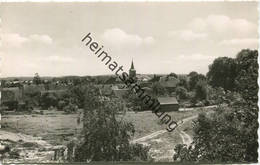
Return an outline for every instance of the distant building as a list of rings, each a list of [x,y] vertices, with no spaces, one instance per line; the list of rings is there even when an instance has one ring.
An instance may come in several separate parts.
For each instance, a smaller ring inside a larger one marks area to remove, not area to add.
[[[131,78],[136,81],[133,83],[136,84],[140,86],[143,90],[149,94],[153,93],[152,92],[152,88],[151,90],[152,83],[147,81],[151,78],[149,76],[145,75],[137,74],[135,68],[134,69],[134,64],[133,59],[131,65],[131,66],[129,70],[129,78]],[[116,78],[116,82],[121,82],[121,84],[118,84],[111,87],[115,96],[119,97],[121,98],[127,94],[131,90],[124,84],[123,84],[122,80],[118,79],[120,78],[118,77]]]
[[[160,104],[160,111],[164,112],[177,111],[178,111],[179,107],[179,104],[176,98],[177,97],[159,97],[158,100]]]

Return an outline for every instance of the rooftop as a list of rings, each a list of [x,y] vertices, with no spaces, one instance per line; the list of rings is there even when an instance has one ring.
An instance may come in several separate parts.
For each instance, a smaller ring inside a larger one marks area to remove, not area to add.
[[[172,77],[167,76],[169,77],[166,76],[160,77],[160,80],[159,81],[162,86],[167,87],[176,87],[176,86],[179,82],[180,81],[176,78],[171,76]]]
[[[161,105],[172,104],[178,104],[178,102],[176,98],[177,97],[159,97],[158,100]]]

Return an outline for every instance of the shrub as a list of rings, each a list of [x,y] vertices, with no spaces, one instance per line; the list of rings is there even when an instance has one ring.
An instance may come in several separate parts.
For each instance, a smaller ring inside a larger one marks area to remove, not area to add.
[[[66,102],[64,100],[60,100],[60,102],[59,100],[57,106],[58,110],[63,110],[66,105]]]
[[[76,113],[77,109],[78,111],[78,106],[74,104],[70,103],[70,104],[64,107],[64,111],[67,113]]]
[[[46,93],[42,95],[41,100],[41,105],[43,109],[47,109],[52,106],[55,107],[57,107],[57,101],[58,103],[57,99],[57,95],[56,97],[55,93]]]
[[[183,87],[177,87],[176,90],[176,94],[180,99],[184,99],[188,98],[188,96],[187,89],[186,89]]]

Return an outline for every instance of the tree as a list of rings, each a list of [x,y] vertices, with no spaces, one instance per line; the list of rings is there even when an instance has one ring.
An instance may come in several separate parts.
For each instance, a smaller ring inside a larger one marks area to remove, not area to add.
[[[198,100],[202,100],[207,99],[207,85],[206,81],[201,80],[196,84],[195,91],[195,98]]]
[[[183,87],[187,89],[188,91],[189,87],[189,83],[186,77],[179,77],[179,81],[180,80],[178,85]]]
[[[65,108],[67,104],[66,101],[63,100],[59,100],[57,106],[58,111],[59,110],[63,110],[63,108]]]
[[[126,100],[127,104],[126,102],[126,106],[128,109],[132,109],[134,111],[140,111],[142,108],[142,102],[140,98],[134,93],[132,91],[128,91],[127,93],[126,91],[126,95],[125,93],[122,98],[125,100]]]
[[[252,102],[257,102],[258,98],[257,96],[258,90],[257,80],[258,76],[258,64],[257,60],[258,56],[258,52],[257,50],[253,50],[245,49],[238,53],[238,54],[235,60],[237,64],[237,77],[235,78],[235,82],[236,90],[240,92],[242,95],[244,99],[254,101]]]
[[[105,84],[112,84],[116,83],[116,77],[111,76],[111,77],[108,78],[105,82]]]
[[[130,140],[135,131],[132,123],[126,122],[123,120],[118,120],[117,116],[118,112],[122,111],[122,104],[118,104],[118,102],[99,95],[98,89],[93,86],[88,86],[85,91],[85,102],[84,111],[83,130],[84,140],[80,143],[76,149],[75,161],[118,161],[141,160],[147,160],[149,148],[140,145],[134,144],[130,144]]]
[[[212,65],[209,66],[209,72],[207,73],[207,77],[210,85],[211,85],[214,87],[221,87],[225,89],[226,90],[233,90],[235,86],[235,78],[237,74],[237,70],[236,69],[237,65],[234,59],[233,58],[225,57],[220,57],[216,59],[215,59]]]
[[[37,85],[42,83],[41,79],[38,73],[35,73],[35,75],[33,79],[33,83]]]
[[[85,95],[85,91],[87,86],[85,85],[74,85],[68,89],[70,90],[67,92],[70,94],[65,96],[68,97],[69,97],[70,101],[74,104],[76,104],[79,108],[83,108],[84,107]]]
[[[197,85],[198,81],[202,80],[206,80],[206,78],[203,74],[199,74],[196,72],[192,72],[190,73],[189,73],[188,77],[190,78],[189,83],[190,88],[191,90],[195,89],[196,85]]]
[[[75,77],[71,80],[73,81],[73,85],[78,86],[76,85],[81,85],[82,83],[82,82],[80,77]]]
[[[257,152],[258,148],[257,136],[258,124],[258,116],[257,95],[258,89],[257,85],[258,69],[257,58],[258,54],[257,51],[247,50],[239,52],[235,60],[237,67],[237,77],[235,77],[236,85],[233,89],[236,89],[239,93],[237,94],[222,90],[222,95],[230,100],[239,100],[239,104],[232,104],[233,101],[231,101],[228,107],[219,107],[216,112],[210,115],[203,114],[199,114],[198,119],[194,121],[193,125],[194,139],[193,137],[192,147],[189,147],[181,145],[176,146],[175,150],[177,151],[173,159],[183,161],[210,162],[210,163],[217,162],[230,162],[245,162],[252,163],[257,162],[258,154]],[[244,99],[240,99],[241,95]]]
[[[168,77],[171,76],[171,77],[175,77],[177,80],[178,76],[178,75],[172,72],[172,73],[169,74]]]
[[[77,105],[70,103],[68,105],[64,107],[64,112],[69,113],[75,113],[78,109]]]
[[[57,97],[55,93],[44,93],[41,97],[41,105],[43,109],[47,109],[52,106],[55,107],[57,106],[58,101]]]
[[[187,88],[181,87],[177,87],[176,90],[176,95],[181,99],[186,99],[188,97],[188,93],[186,89]]]
[[[1,86],[2,88],[7,87],[8,87],[7,82],[6,84],[6,80],[1,80]]]
[[[245,138],[247,138],[246,152],[247,154],[246,159],[248,160],[257,161],[258,153],[257,155],[258,142],[257,144],[258,135],[257,137],[258,123],[258,113],[259,109],[257,104],[258,102],[258,91],[259,89],[257,81],[258,77],[258,68],[259,68],[257,60],[258,58],[258,52],[259,51],[255,50],[243,49],[245,50],[240,51],[236,57],[237,69],[237,76],[235,80],[236,88],[236,89],[241,95],[245,101],[245,105],[237,112],[241,118],[242,122],[248,127],[246,132],[245,133]]]
[[[189,161],[217,163],[246,162],[257,162],[257,137],[254,136],[257,135],[257,129],[253,128],[241,121],[240,116],[233,113],[242,109],[237,107],[239,109],[233,109],[221,107],[211,116],[206,116],[206,114],[199,114],[198,119],[194,123],[194,135],[192,145],[194,147],[180,146],[176,146],[175,150],[178,151],[174,156],[175,160],[179,159],[181,161]],[[251,131],[253,129],[256,131],[253,135]]]

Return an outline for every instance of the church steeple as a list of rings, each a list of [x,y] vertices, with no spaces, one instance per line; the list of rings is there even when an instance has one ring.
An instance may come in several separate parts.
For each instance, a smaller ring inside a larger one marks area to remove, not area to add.
[[[133,59],[132,58],[131,68],[129,70],[129,77],[135,79],[136,77],[136,71],[134,67]]]
[[[132,58],[131,69],[134,69],[134,65],[133,60]]]

